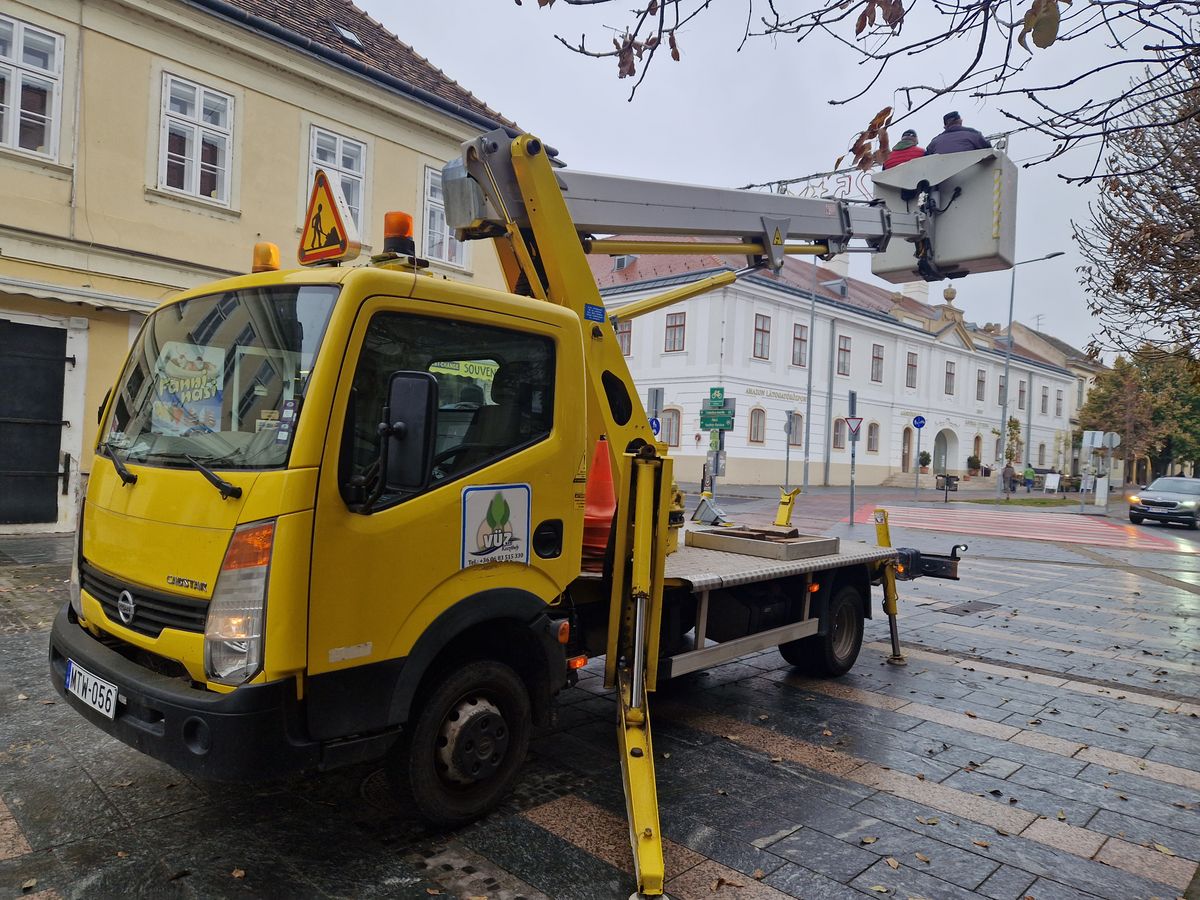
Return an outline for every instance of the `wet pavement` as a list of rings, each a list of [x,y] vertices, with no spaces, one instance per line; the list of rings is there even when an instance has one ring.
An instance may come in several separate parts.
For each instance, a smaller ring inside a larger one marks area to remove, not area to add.
[[[1181,529],[1147,529],[1171,542],[1171,550],[976,535],[970,520],[938,530],[894,528],[893,543],[947,552],[953,542],[970,544],[958,581],[901,584],[906,667],[889,666],[886,619],[871,620],[859,664],[842,679],[823,681],[798,676],[771,650],[668,684],[652,698],[651,710],[670,895],[700,898],[969,898],[1055,900],[1195,897],[1200,844],[1200,677],[1200,558],[1193,537]],[[577,688],[562,695],[558,725],[536,737],[517,792],[497,814],[455,833],[431,832],[392,799],[379,766],[368,765],[255,789],[198,783],[104,736],[59,701],[46,676],[46,640],[51,616],[66,599],[69,539],[0,537],[0,897],[351,897],[626,898],[633,889],[615,744],[614,705],[592,663]],[[810,530],[874,541],[874,528],[846,524],[848,498],[813,493],[795,518]],[[727,509],[750,522],[768,519],[774,508],[763,500],[729,498]],[[910,507],[899,494],[880,494],[884,505]]]

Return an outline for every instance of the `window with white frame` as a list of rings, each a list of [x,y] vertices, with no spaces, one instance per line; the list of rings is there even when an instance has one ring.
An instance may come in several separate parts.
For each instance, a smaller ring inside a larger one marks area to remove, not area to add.
[[[867,433],[867,452],[875,453],[879,451],[879,445],[880,427],[878,423],[869,423]]]
[[[1043,415],[1048,413],[1049,391],[1049,386],[1043,386],[1041,393],[1041,402],[1040,411]]]
[[[807,367],[808,351],[808,344],[809,338],[807,325],[799,324],[794,324],[793,339],[792,366]]]
[[[1002,457],[1002,449],[1001,438],[997,438],[995,442],[995,458],[998,462]]]
[[[833,434],[833,449],[844,449],[846,444],[846,421],[840,418],[835,420]]]
[[[215,202],[229,205],[233,134],[234,97],[164,72],[161,117],[161,136],[158,187]]]
[[[660,437],[663,442],[673,447],[678,447],[680,442],[681,416],[680,409],[667,408],[661,411],[660,424],[661,428]]]
[[[1026,400],[1026,380],[1019,380],[1018,393],[1018,410],[1025,410]]]
[[[623,356],[631,356],[631,342],[632,320],[618,320],[615,329],[620,349]]]
[[[456,239],[446,220],[441,171],[432,167],[426,167],[425,172],[424,216],[425,230],[424,255],[429,258],[460,267],[466,267],[466,249],[464,244]]]
[[[842,375],[850,375],[851,338],[848,336],[838,336],[837,364],[837,374]]]
[[[52,158],[56,155],[62,73],[63,37],[13,18],[0,15],[0,146],[6,147]]]
[[[1064,392],[1061,390],[1056,391],[1055,416],[1060,418],[1063,414]]]
[[[313,181],[317,170],[322,168],[331,179],[336,178],[345,198],[355,224],[362,230],[363,222],[361,215],[362,201],[365,195],[366,147],[364,143],[314,125],[310,129],[310,159],[309,186]]]
[[[945,374],[945,388],[944,393],[947,395],[954,395],[955,391],[955,363],[947,360]]]
[[[884,349],[883,345],[877,344],[872,344],[871,382],[882,383],[883,379],[884,353]]]
[[[977,369],[977,401],[982,401],[985,399],[986,387],[986,369]]]
[[[998,378],[998,391],[997,404],[1003,406],[1006,398],[1006,376],[1002,374]]]
[[[753,356],[757,359],[769,360],[771,321],[770,316],[756,314],[754,324]]]
[[[791,419],[790,429],[788,433],[788,444],[794,447],[801,447],[803,443],[804,419],[802,414],[798,412],[793,412]]]
[[[752,443],[763,443],[765,440],[765,421],[766,417],[765,410],[759,408],[751,409],[749,420],[749,441]]]
[[[918,354],[915,352],[907,352],[906,375],[906,387],[911,388],[917,388],[917,378]]]
[[[1046,453],[1046,444],[1040,443],[1038,450],[1038,467],[1045,467]]]

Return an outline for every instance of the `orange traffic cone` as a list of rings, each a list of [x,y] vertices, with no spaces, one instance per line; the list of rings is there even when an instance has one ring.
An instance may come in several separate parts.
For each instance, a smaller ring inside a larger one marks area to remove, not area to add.
[[[582,555],[583,559],[582,568],[588,571],[602,571],[616,508],[616,499],[612,479],[612,470],[607,439],[602,436],[597,442],[586,485],[584,527]]]

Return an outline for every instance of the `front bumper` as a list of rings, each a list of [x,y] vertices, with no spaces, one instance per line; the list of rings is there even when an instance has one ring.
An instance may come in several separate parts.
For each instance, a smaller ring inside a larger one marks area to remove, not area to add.
[[[1166,522],[1175,522],[1189,524],[1197,520],[1197,509],[1184,510],[1179,508],[1169,509],[1130,504],[1129,509],[1130,515]]]
[[[182,680],[151,672],[107,647],[78,625],[67,603],[53,622],[49,651],[51,678],[57,693],[90,722],[126,744],[189,775],[217,781],[244,782],[267,780],[319,766],[321,745],[306,737],[294,683],[289,680],[242,686],[227,694],[190,686]],[[118,687],[117,715],[111,720],[92,709],[65,689],[67,659]]]

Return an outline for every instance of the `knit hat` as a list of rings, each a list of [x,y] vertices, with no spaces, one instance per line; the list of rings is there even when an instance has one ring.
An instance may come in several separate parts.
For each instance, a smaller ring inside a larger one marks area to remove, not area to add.
[[[906,129],[902,134],[902,138],[912,138],[915,140],[918,136],[915,130],[911,129]]]
[[[957,111],[951,111],[944,115],[943,120],[944,125],[948,125],[952,121],[957,119],[961,119],[961,117]]]

